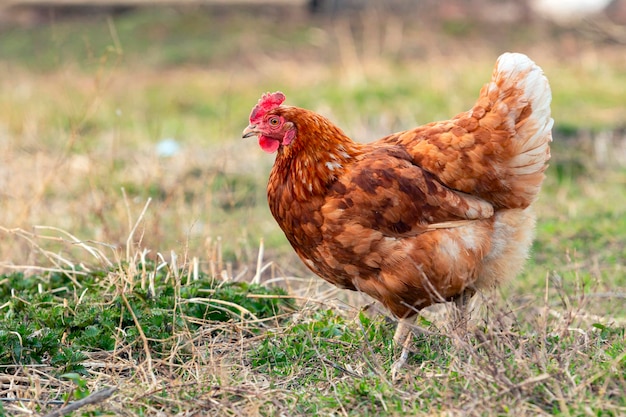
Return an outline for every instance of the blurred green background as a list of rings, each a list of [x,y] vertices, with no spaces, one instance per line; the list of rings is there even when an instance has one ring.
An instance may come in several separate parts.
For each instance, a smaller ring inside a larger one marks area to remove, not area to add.
[[[96,241],[107,254],[123,249],[136,222],[140,220],[132,241],[137,247],[167,254],[171,251],[207,259],[220,239],[224,256],[234,270],[241,270],[255,260],[259,239],[264,238],[268,255],[288,273],[306,274],[268,212],[264,188],[273,157],[262,153],[254,141],[239,138],[250,110],[262,92],[282,90],[289,104],[310,108],[331,118],[356,140],[365,141],[434,120],[448,118],[470,107],[489,76],[497,56],[504,51],[523,51],[543,67],[552,85],[555,126],[553,160],[540,208],[540,230],[536,260],[551,264],[569,249],[594,252],[612,244],[619,248],[611,258],[624,256],[624,238],[626,227],[623,214],[626,153],[626,38],[624,1],[616,1],[597,13],[553,15],[543,2],[492,1],[387,1],[281,1],[152,3],[143,1],[112,3],[69,2],[32,5],[22,1],[0,9],[0,223],[5,229],[0,245],[0,259],[7,264],[48,263],[31,243],[10,233],[13,228],[33,232],[37,237],[60,234],[34,226],[56,227],[80,240]],[[47,239],[44,248],[81,259],[85,254]],[[602,237],[598,243],[585,237],[590,225]],[[149,197],[151,202],[144,216],[139,216]]]

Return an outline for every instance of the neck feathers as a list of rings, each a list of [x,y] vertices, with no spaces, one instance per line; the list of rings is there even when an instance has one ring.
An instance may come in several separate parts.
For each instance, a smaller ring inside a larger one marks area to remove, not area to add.
[[[288,187],[295,198],[307,199],[314,195],[321,195],[345,170],[355,157],[361,153],[360,149],[361,145],[348,138],[343,131],[334,125],[327,119],[317,114],[307,110],[292,107],[284,109],[284,117],[295,124],[297,131],[294,141],[288,146],[283,146],[279,149],[270,179],[270,187],[272,182],[278,182]],[[273,192],[268,187],[268,193]]]

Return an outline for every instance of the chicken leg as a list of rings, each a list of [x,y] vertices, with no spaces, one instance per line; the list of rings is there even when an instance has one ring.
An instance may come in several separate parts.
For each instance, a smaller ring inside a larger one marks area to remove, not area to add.
[[[411,347],[413,338],[413,329],[416,318],[403,318],[398,320],[398,324],[394,336],[393,340],[395,344],[402,347],[402,351],[399,358],[392,364],[391,370],[392,380],[395,380],[401,368],[406,364]],[[471,316],[470,303],[477,291],[473,288],[469,287],[453,299],[454,303],[454,327],[467,331],[467,324]]]
[[[402,346],[402,351],[400,357],[392,364],[391,371],[392,380],[396,380],[399,371],[405,364],[408,358],[413,335],[412,330],[412,319],[402,318],[404,319],[399,319],[396,331],[393,340],[396,345]]]

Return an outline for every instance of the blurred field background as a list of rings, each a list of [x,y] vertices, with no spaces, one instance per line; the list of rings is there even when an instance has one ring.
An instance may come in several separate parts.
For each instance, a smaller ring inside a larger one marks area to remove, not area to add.
[[[303,5],[199,6],[118,8],[58,7],[16,9],[18,24],[4,23],[1,47],[2,200],[3,227],[31,229],[35,224],[60,228],[80,238],[117,246],[126,242],[130,227],[149,197],[153,198],[141,227],[142,246],[165,253],[184,250],[192,256],[204,257],[207,239],[222,237],[227,259],[237,267],[250,261],[262,236],[269,249],[290,253],[267,210],[263,188],[272,160],[252,142],[239,139],[254,101],[265,91],[283,90],[292,104],[315,109],[332,118],[357,140],[368,141],[388,133],[456,114],[470,107],[481,85],[487,81],[495,58],[506,49],[527,53],[545,69],[554,89],[554,117],[556,121],[555,167],[561,162],[560,145],[568,149],[567,168],[624,164],[623,124],[625,119],[626,79],[624,45],[617,39],[603,39],[591,23],[579,22],[565,29],[542,21],[517,3],[397,2],[385,7],[367,4],[311,15]],[[6,235],[0,258],[17,265],[33,257],[32,252]],[[612,24],[607,18],[596,25]]]
[[[626,4],[617,0],[598,13],[582,16],[554,15],[521,1],[421,1],[395,0],[388,2],[328,0],[308,3],[282,1],[154,3],[55,2],[14,2],[0,7],[0,273],[24,272],[30,274],[63,268],[104,269],[140,258],[189,266],[196,260],[199,269],[216,276],[250,282],[261,266],[269,265],[261,277],[263,282],[280,277],[312,278],[291,250],[267,209],[265,186],[273,157],[262,152],[254,140],[240,139],[251,108],[263,92],[282,90],[290,104],[315,110],[332,119],[356,140],[366,141],[420,124],[449,117],[470,107],[490,75],[497,56],[506,50],[526,53],[543,68],[553,88],[554,146],[547,182],[537,207],[539,222],[533,257],[523,275],[502,292],[517,306],[542,302],[548,276],[559,289],[585,299],[584,309],[591,322],[620,327],[623,342],[626,244]],[[319,299],[346,299],[346,294],[315,286]],[[257,259],[262,239],[265,257]],[[286,407],[292,414],[309,410]],[[624,412],[624,401],[612,408]],[[232,405],[227,414],[242,412]],[[352,294],[347,302],[359,306]]]

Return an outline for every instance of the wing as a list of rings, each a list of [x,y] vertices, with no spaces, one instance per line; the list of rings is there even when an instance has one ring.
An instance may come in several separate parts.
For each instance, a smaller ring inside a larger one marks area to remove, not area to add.
[[[380,232],[383,236],[397,238],[417,235],[428,230],[461,226],[471,221],[492,217],[494,210],[492,205],[482,199],[450,189],[438,181],[434,176],[412,162],[410,155],[401,146],[372,146],[372,151],[362,155],[340,179],[332,187],[321,210],[324,220],[323,233],[352,235],[358,240],[359,230],[365,231],[370,230]]]

